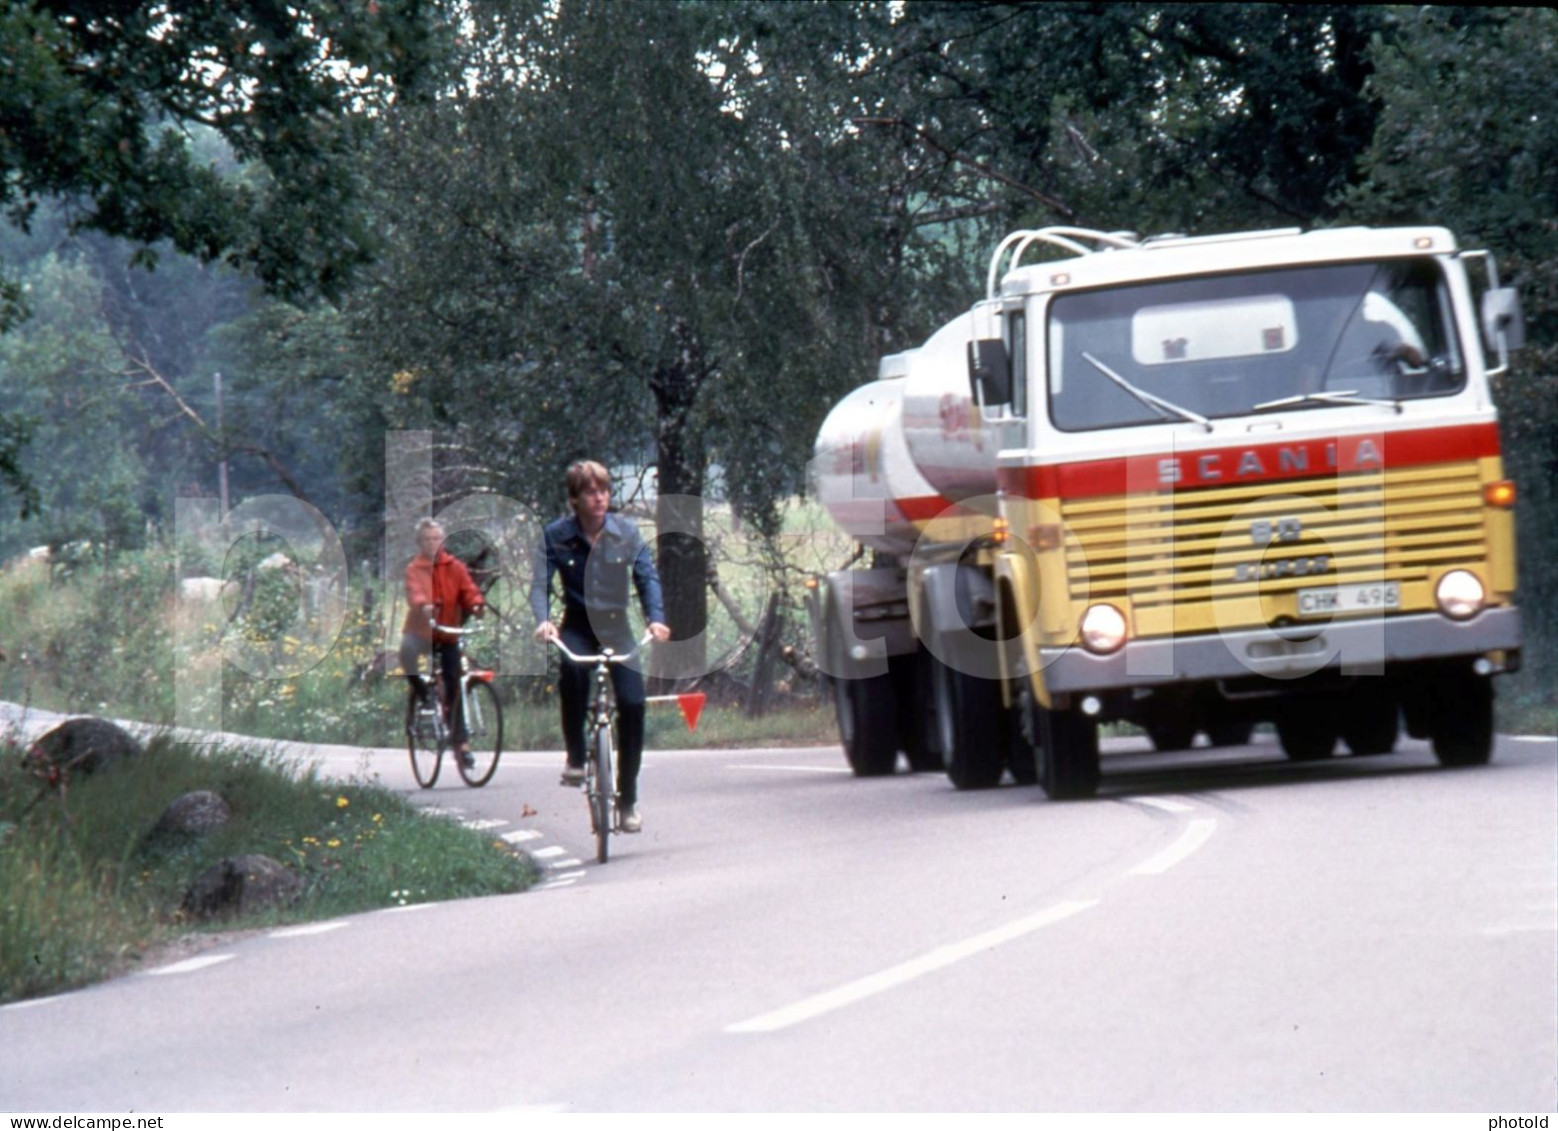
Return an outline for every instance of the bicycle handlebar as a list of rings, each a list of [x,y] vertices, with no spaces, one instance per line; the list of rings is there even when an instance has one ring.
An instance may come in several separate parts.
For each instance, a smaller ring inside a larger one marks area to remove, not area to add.
[[[460,627],[456,626],[439,624],[434,618],[429,618],[432,629],[436,632],[456,636],[471,635],[484,631],[484,626]]]
[[[623,663],[633,658],[644,645],[653,639],[653,633],[647,632],[629,651],[620,654],[608,651],[595,655],[580,656],[574,653],[563,643],[560,635],[551,637],[551,642],[569,659],[579,664]]]

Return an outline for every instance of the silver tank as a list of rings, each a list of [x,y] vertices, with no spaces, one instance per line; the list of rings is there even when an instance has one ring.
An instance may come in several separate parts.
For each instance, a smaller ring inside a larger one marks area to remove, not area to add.
[[[882,358],[878,380],[854,389],[832,409],[818,433],[812,470],[813,492],[842,530],[880,552],[907,555],[921,538],[918,524],[943,514],[961,500],[995,493],[997,436],[986,428],[968,390],[966,351],[973,320],[966,315],[943,327],[922,348]]]

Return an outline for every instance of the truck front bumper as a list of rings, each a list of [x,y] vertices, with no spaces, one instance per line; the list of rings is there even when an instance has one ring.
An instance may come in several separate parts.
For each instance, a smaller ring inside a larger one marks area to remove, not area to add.
[[[1280,630],[1267,627],[1191,637],[1130,641],[1116,653],[1100,657],[1078,645],[1039,651],[1045,685],[1050,694],[1080,693],[1188,682],[1255,677],[1292,679],[1331,669],[1348,676],[1381,675],[1389,665],[1420,660],[1479,656],[1490,652],[1518,650],[1522,641],[1519,610],[1511,606],[1486,609],[1468,621],[1456,622],[1435,613],[1405,615],[1386,619],[1337,621],[1324,625],[1291,625]]]

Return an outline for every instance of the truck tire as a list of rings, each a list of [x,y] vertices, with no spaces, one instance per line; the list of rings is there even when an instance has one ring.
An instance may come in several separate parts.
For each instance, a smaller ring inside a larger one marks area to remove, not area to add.
[[[1092,797],[1097,791],[1100,775],[1097,721],[1076,709],[1049,709],[1035,706],[1039,726],[1038,773],[1039,784],[1052,800],[1068,800]]]
[[[1487,764],[1491,757],[1494,736],[1493,689],[1490,677],[1478,675],[1468,667],[1446,670],[1436,681],[1430,737],[1436,759],[1443,766],[1470,766]]]
[[[928,666],[931,659],[921,646],[915,653],[891,656],[889,663],[899,710],[899,745],[908,760],[911,773],[942,772],[944,767],[939,745],[933,690]]]
[[[1176,751],[1186,749],[1192,745],[1196,731],[1194,720],[1188,717],[1165,717],[1149,721],[1143,725],[1156,751],[1163,752]]]
[[[957,671],[937,659],[927,656],[926,660],[932,667],[935,707],[943,764],[950,781],[958,790],[987,789],[999,783],[1004,761],[1001,720],[1002,707],[998,683]]]
[[[1282,749],[1289,760],[1303,762],[1325,760],[1333,754],[1338,737],[1338,726],[1329,716],[1328,705],[1317,700],[1303,699],[1288,706],[1276,721],[1277,730]]]
[[[1206,724],[1206,731],[1210,744],[1215,747],[1238,746],[1247,745],[1252,737],[1254,726],[1253,722],[1234,720],[1224,720]]]
[[[1396,699],[1378,688],[1370,688],[1367,694],[1361,691],[1355,694],[1342,720],[1341,737],[1353,755],[1379,755],[1391,753],[1395,747],[1399,731],[1399,709]]]
[[[890,676],[884,674],[875,677],[833,680],[836,712],[840,735],[848,763],[856,776],[872,777],[892,774],[896,768],[898,748],[898,726],[896,698]]]

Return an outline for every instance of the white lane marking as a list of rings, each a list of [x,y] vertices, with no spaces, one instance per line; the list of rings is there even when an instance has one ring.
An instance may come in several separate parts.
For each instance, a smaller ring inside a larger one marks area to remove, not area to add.
[[[228,961],[236,956],[232,954],[199,956],[165,966],[146,971],[146,976],[160,976],[190,973]]]
[[[773,772],[839,774],[850,774],[854,772],[847,767],[808,766],[798,765],[744,765],[739,764],[728,766],[728,769],[741,771],[752,770]]]
[[[1495,937],[1520,933],[1541,932],[1549,933],[1558,931],[1558,923],[1550,922],[1543,923],[1514,924],[1484,927],[1481,931],[1482,935]]]
[[[1162,874],[1178,864],[1197,850],[1213,835],[1217,826],[1216,820],[1207,818],[1191,820],[1178,839],[1167,848],[1141,862],[1130,870],[1129,875],[1151,875]]]
[[[1553,743],[1558,742],[1558,736],[1543,736],[1519,735],[1517,736],[1510,736],[1511,740],[1519,742],[1548,743]]]
[[[507,825],[508,821],[500,819],[474,819],[460,822],[463,827],[478,831],[500,827]]]
[[[303,925],[287,928],[283,928],[270,932],[268,937],[275,939],[283,939],[319,935],[343,928],[349,925],[344,919],[336,921]]]
[[[1165,812],[1177,814],[1190,812],[1194,811],[1194,806],[1186,803],[1164,798],[1145,797],[1130,799],[1137,804],[1158,809]]]
[[[542,838],[543,834],[537,830],[524,829],[502,834],[501,839],[510,844],[517,844]]]
[[[66,995],[53,995],[42,997],[15,1002],[0,1006],[0,1012],[26,1009],[63,1000]]]
[[[560,846],[552,845],[533,850],[530,855],[537,859],[543,860],[556,858],[565,854],[567,850]]]
[[[727,1026],[725,1031],[734,1034],[772,1032],[793,1026],[885,992],[1063,920],[1095,906],[1099,901],[1095,899],[1065,902],[961,942],[946,945],[899,965],[759,1016]]]
[[[549,870],[559,870],[569,868],[578,868],[582,866],[583,861],[577,858],[566,858],[568,859],[557,860],[549,862],[546,866]]]

